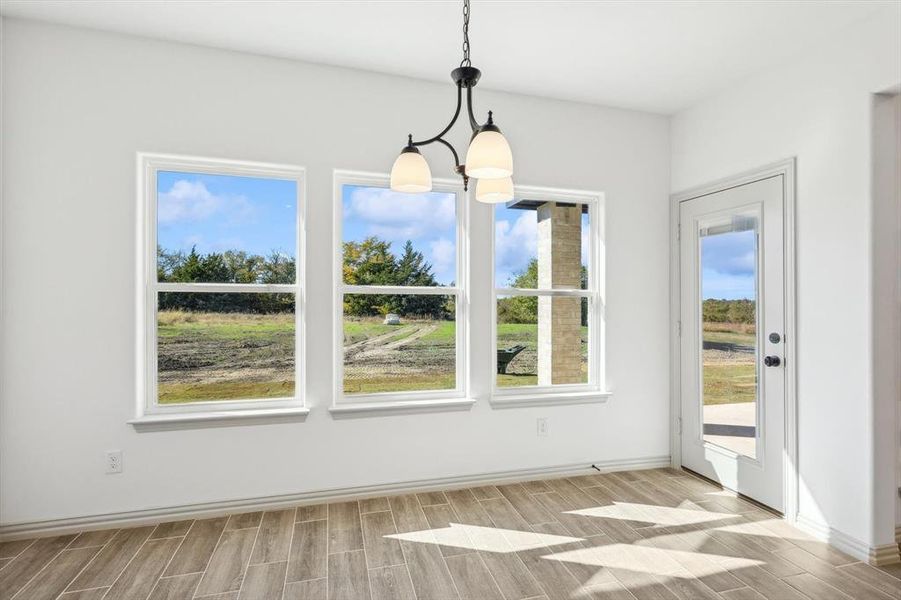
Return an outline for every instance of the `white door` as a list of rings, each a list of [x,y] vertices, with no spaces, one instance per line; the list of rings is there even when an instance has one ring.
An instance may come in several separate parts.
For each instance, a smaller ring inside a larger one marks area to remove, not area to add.
[[[784,337],[784,233],[783,229],[784,178],[783,174],[680,202],[681,350],[681,383],[682,465],[776,510],[783,511],[783,465],[785,402]]]

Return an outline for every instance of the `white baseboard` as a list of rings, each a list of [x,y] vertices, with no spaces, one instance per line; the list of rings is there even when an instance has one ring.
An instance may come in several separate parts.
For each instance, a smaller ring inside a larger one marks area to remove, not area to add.
[[[883,565],[896,563],[901,561],[898,544],[891,544],[880,546],[872,546],[856,538],[820,522],[800,514],[794,524],[797,528],[857,559],[875,565]],[[901,530],[899,527],[896,531],[896,540]]]
[[[330,489],[317,491],[156,508],[37,521],[0,524],[0,541],[64,534],[82,531],[151,524],[163,521],[221,516],[230,513],[278,509],[301,505],[350,500],[381,495],[411,493],[489,484],[568,476],[594,472],[589,463],[578,463],[531,469],[525,469],[461,476],[410,481],[377,485]],[[598,461],[592,463],[603,471],[634,470],[664,467],[671,465],[669,455],[622,460]]]

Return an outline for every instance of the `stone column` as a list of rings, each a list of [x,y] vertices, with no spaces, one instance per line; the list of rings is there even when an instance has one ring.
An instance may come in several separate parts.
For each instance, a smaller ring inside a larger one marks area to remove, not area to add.
[[[581,362],[581,298],[562,298],[538,297],[538,385],[582,383]],[[538,288],[579,288],[581,284],[581,206],[559,206],[552,201],[538,207]]]

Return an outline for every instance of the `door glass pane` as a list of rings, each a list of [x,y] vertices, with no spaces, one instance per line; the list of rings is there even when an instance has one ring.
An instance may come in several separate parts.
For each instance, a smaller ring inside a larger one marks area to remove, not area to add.
[[[700,247],[703,336],[702,363],[703,440],[756,459],[758,385],[756,350],[757,311],[758,220],[756,216],[735,216],[724,222],[709,225],[700,229]]]

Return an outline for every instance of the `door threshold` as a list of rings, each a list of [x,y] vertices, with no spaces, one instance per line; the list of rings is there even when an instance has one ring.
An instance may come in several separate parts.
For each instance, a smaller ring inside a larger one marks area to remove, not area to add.
[[[735,493],[739,498],[748,502],[763,510],[781,518],[785,518],[783,513],[733,489],[725,487],[720,483],[716,481],[689,469],[685,466],[681,466],[681,470],[686,473],[699,479],[718,487],[723,490],[727,490]]]

